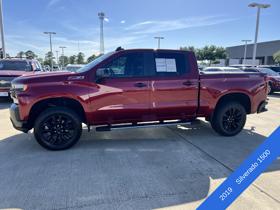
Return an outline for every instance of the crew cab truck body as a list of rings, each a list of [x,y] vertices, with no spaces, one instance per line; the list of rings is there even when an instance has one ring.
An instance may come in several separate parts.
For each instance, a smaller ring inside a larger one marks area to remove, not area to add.
[[[56,150],[69,148],[77,142],[82,132],[82,123],[92,126],[96,126],[96,130],[110,130],[116,128],[157,125],[164,125],[168,123],[190,123],[198,117],[205,117],[211,124],[214,130],[220,134],[226,136],[236,135],[242,130],[245,123],[247,114],[265,111],[267,92],[267,82],[264,74],[256,73],[215,73],[203,74],[199,73],[195,56],[192,52],[175,50],[152,50],[137,49],[133,50],[119,50],[103,55],[79,70],[75,73],[67,72],[51,72],[40,75],[21,76],[13,81],[11,93],[14,101],[10,109],[10,118],[15,128],[24,132],[34,128],[34,134],[38,142],[47,149]]]

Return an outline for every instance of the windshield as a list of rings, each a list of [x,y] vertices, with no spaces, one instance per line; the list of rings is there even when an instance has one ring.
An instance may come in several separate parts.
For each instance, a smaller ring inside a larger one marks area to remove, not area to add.
[[[6,70],[23,71],[32,71],[32,67],[31,66],[28,62],[24,61],[18,61],[14,60],[16,61],[9,60],[11,61],[7,60],[1,60],[0,63],[0,70]]]
[[[108,53],[103,55],[95,59],[94,60],[83,67],[77,70],[77,73],[79,73],[87,71],[91,69],[95,66],[102,62],[104,60],[111,56],[111,55],[115,53],[116,52],[110,52]]]
[[[274,71],[270,69],[266,69],[262,68],[264,69],[259,69],[259,71],[266,74],[270,76],[279,76],[279,74]]]

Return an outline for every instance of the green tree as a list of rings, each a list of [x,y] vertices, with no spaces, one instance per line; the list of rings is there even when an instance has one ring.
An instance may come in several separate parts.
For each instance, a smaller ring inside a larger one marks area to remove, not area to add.
[[[69,63],[71,64],[75,64],[76,60],[76,55],[73,55],[69,57]]]
[[[48,65],[51,66],[51,60],[53,57],[53,53],[49,51],[50,52],[46,53],[44,63],[44,65]]]
[[[44,62],[43,58],[37,58],[38,62],[42,65]]]
[[[216,47],[215,55],[215,59],[226,59],[227,57],[225,48],[221,47]]]
[[[26,57],[30,59],[34,59],[38,57],[33,51],[29,50],[25,52]]]
[[[196,48],[192,46],[184,47],[180,47],[181,50],[194,51],[198,60],[206,60],[210,61],[210,64],[214,61],[218,59],[225,59],[226,57],[226,53],[225,48],[221,47],[218,47],[214,45],[209,45],[211,46],[206,46],[202,48]]]
[[[84,64],[84,59],[85,55],[81,52],[79,52],[77,56],[77,64]]]
[[[189,51],[196,52],[196,48],[193,46],[189,46],[185,47],[180,47],[180,51],[181,50]]]
[[[213,45],[209,46],[206,46],[202,48],[202,52],[203,60],[209,60],[211,64],[211,61],[214,61],[216,59],[215,56],[216,47]]]
[[[62,67],[64,67],[69,64],[69,58],[68,57],[64,55],[65,56],[60,56],[59,58],[59,62],[62,66],[64,63],[64,66]]]
[[[274,53],[273,58],[275,63],[276,63],[280,64],[280,49],[278,52]]]
[[[95,59],[97,58],[95,54],[91,55],[91,56],[87,58],[87,62],[89,63]]]
[[[25,56],[25,52],[21,51],[17,53],[17,57],[22,58]]]

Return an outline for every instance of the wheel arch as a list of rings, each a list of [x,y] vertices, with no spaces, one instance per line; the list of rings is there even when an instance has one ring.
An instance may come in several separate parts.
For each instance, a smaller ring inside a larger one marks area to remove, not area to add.
[[[228,93],[220,97],[217,102],[215,108],[214,112],[222,105],[225,103],[230,102],[237,102],[241,104],[245,109],[247,114],[250,114],[251,112],[251,101],[250,97],[246,94],[241,92],[235,92],[233,93]]]
[[[30,110],[29,115],[28,123],[30,128],[32,128],[37,117],[45,110],[50,107],[66,107],[72,110],[77,113],[80,118],[82,122],[86,123],[87,120],[84,108],[81,103],[77,100],[72,98],[64,97],[58,97],[56,98],[52,98],[44,99],[40,100],[33,104]]]

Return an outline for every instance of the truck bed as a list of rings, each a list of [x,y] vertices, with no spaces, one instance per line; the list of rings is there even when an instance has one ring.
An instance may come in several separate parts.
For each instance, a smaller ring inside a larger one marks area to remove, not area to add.
[[[267,79],[265,74],[258,73],[254,72],[250,73],[246,72],[211,72],[207,73],[200,73],[199,78],[199,102],[198,116],[202,115],[202,113],[207,113],[211,112],[215,109],[216,103],[225,93],[229,94],[230,93],[243,93],[249,96],[251,101],[252,106],[250,113],[254,113],[257,111],[259,104],[263,102],[264,95],[267,95]]]

